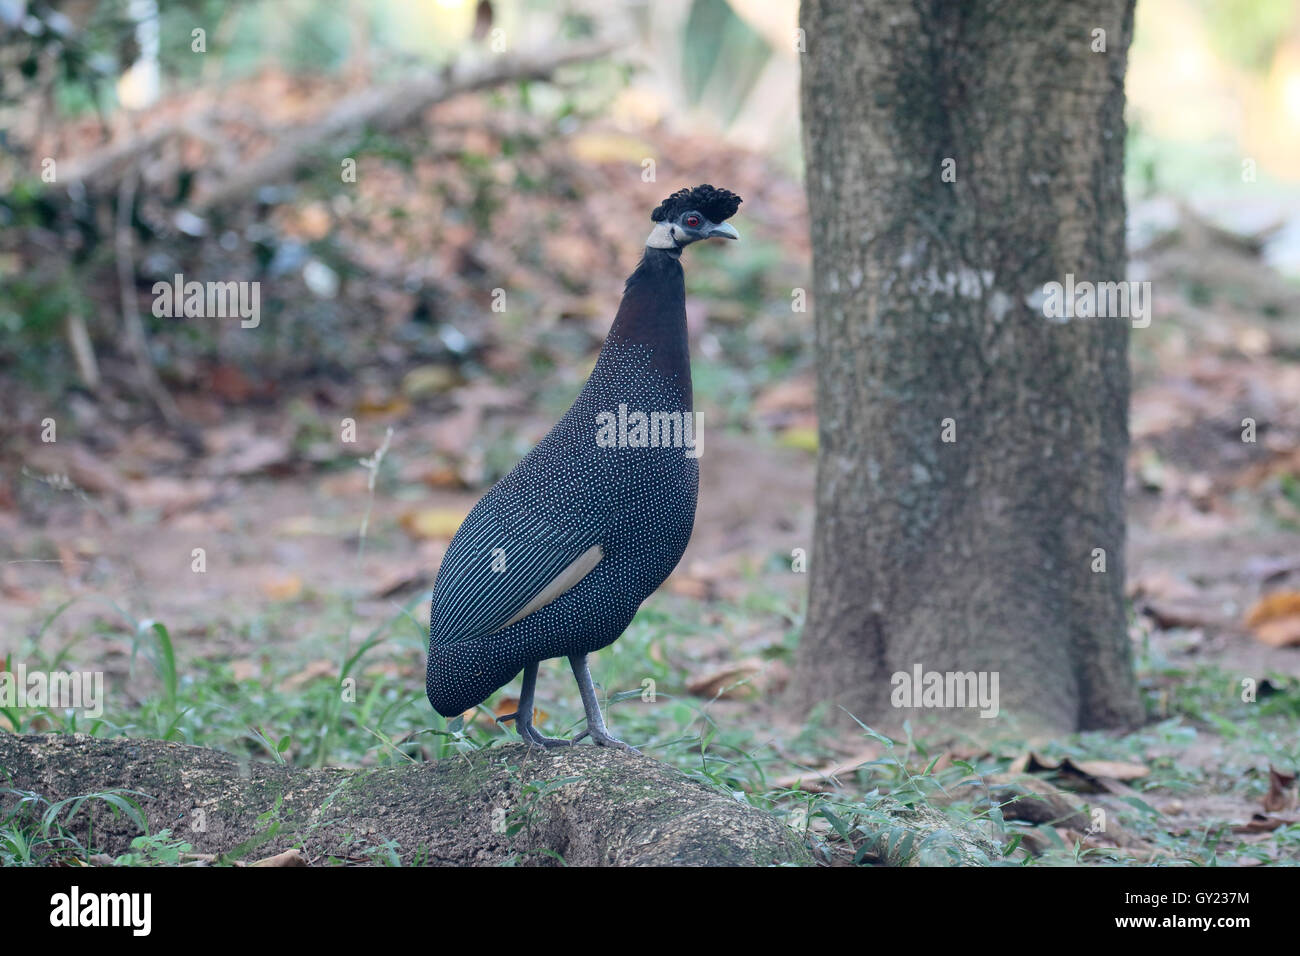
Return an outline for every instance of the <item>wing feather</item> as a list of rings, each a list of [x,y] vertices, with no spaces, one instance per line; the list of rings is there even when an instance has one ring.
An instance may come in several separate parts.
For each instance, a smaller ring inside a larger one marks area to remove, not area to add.
[[[438,646],[476,639],[508,626],[560,596],[594,568],[604,554],[598,549],[605,527],[592,496],[581,456],[544,456],[540,445],[475,506],[451,542],[435,583],[431,617],[431,643]]]

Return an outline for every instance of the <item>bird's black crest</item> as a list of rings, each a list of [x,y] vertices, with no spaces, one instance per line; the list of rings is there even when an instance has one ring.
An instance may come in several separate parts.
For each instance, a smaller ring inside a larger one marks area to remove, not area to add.
[[[651,221],[658,222],[674,219],[685,211],[694,210],[699,212],[713,223],[721,223],[735,214],[742,201],[741,197],[725,189],[716,188],[708,184],[703,184],[691,189],[683,188],[674,193],[662,202],[651,214]]]

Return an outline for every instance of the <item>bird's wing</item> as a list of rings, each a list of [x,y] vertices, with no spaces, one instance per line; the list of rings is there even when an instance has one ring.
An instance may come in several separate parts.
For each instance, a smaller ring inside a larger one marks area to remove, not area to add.
[[[476,505],[452,541],[439,572],[433,595],[431,641],[436,646],[473,640],[502,629],[554,600],[581,580],[604,557],[599,545],[605,529],[599,510],[593,507],[591,489],[581,459],[553,459],[526,469],[527,459]]]

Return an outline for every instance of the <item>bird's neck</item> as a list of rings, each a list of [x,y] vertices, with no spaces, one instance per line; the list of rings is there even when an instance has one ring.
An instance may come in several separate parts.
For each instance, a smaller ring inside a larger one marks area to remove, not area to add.
[[[598,363],[605,361],[612,349],[622,349],[630,345],[648,347],[652,366],[669,378],[679,382],[683,390],[684,408],[690,409],[692,397],[685,303],[684,275],[680,260],[681,250],[647,247],[640,263],[628,279],[620,306]]]

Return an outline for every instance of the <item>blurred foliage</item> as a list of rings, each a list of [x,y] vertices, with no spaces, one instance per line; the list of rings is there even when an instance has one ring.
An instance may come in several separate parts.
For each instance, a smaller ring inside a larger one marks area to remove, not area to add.
[[[706,101],[729,121],[738,113],[771,55],[771,49],[766,41],[736,14],[726,0],[693,0],[683,39],[683,68],[685,89],[693,102]]]
[[[1269,67],[1282,41],[1300,25],[1300,5],[1293,0],[1196,0],[1205,18],[1211,42],[1217,52],[1236,65],[1257,72],[1263,72]]]

